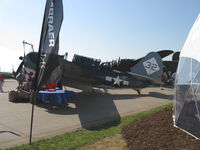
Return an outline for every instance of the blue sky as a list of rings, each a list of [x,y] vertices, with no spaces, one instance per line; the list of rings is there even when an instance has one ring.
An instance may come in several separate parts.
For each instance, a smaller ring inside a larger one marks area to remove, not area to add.
[[[79,54],[90,57],[99,58],[103,61],[115,59],[119,57],[124,58],[138,58],[144,56],[149,52],[164,49],[171,49],[177,51],[181,50],[190,29],[196,18],[200,12],[200,0],[63,0],[64,10],[64,18],[60,34],[60,54],[64,54],[66,52]],[[16,70],[19,63],[18,56],[23,54],[23,48],[22,41],[25,40],[33,44],[36,51],[38,50],[41,29],[45,4],[46,0],[0,0],[0,63],[1,71],[10,71],[13,65]],[[27,46],[27,52],[29,49]]]

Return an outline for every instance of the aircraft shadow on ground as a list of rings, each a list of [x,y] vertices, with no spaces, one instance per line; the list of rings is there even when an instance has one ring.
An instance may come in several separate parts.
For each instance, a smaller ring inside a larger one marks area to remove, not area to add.
[[[100,130],[114,126],[119,124],[121,119],[120,115],[118,111],[114,102],[116,100],[124,100],[131,99],[133,100],[138,98],[139,97],[150,97],[148,96],[166,99],[170,99],[171,100],[173,96],[172,95],[168,95],[156,92],[151,92],[148,94],[140,94],[142,95],[134,94],[113,94],[93,93],[81,93],[76,96],[70,103],[74,103],[75,107],[70,107],[70,105],[61,106],[55,107],[43,105],[39,105],[39,107],[41,107],[45,108],[47,112],[55,114],[65,115],[78,114],[82,127],[86,129],[93,130]],[[113,123],[108,123],[111,122]]]
[[[134,100],[140,97],[151,97],[160,98],[168,100],[172,100],[173,99],[173,95],[169,95],[157,92],[149,92],[149,94],[139,94],[141,95],[135,94],[110,94],[106,93],[106,94],[101,91],[95,90],[95,93],[80,93],[69,103],[72,103],[74,107],[73,108],[70,104],[68,105],[54,106],[42,104],[38,104],[37,106],[43,108],[49,113],[51,113],[61,115],[67,115],[78,114],[82,127],[87,129],[94,130],[100,130],[104,128],[108,128],[112,126],[118,125],[120,122],[121,118],[119,113],[114,102],[114,101],[121,100],[127,100],[129,99]],[[19,103],[23,103],[26,101],[20,101],[22,102],[17,102]],[[109,123],[107,122],[111,122],[113,123],[106,124],[104,123]],[[105,124],[105,125],[102,126],[102,124]]]
[[[16,136],[22,136],[14,132],[10,131],[0,131],[0,134],[4,133],[8,133],[12,134]]]
[[[113,94],[93,93],[81,93],[77,95],[75,99],[73,99],[71,103],[75,104],[75,108],[70,107],[70,105],[54,107],[46,105],[41,104],[37,106],[45,108],[47,112],[57,114],[63,115],[78,114],[82,127],[87,129],[94,130],[100,130],[103,128],[107,128],[111,126],[114,126],[119,124],[121,118],[114,102],[114,100],[119,100],[134,99],[141,96],[146,96],[144,95],[124,94]],[[107,125],[104,123],[108,123],[109,122],[113,122],[108,125]],[[98,125],[101,125],[101,126],[98,127]],[[104,124],[103,126],[100,124]]]
[[[80,93],[82,94],[78,95],[74,102],[77,109],[77,110],[82,127],[87,129],[94,130],[99,130],[111,127],[119,124],[121,118],[114,102],[117,98],[114,96],[109,94],[93,93]],[[126,99],[131,96],[124,96],[120,98],[122,99]],[[100,126],[98,126],[109,122],[113,122],[111,123],[106,125]]]
[[[97,93],[80,93],[68,104],[70,105],[54,106],[46,105],[42,104],[36,105],[39,107],[45,108],[47,112],[55,114],[65,115],[78,114],[82,127],[86,129],[95,130],[100,130],[103,128],[108,128],[108,127],[116,125],[120,123],[120,116],[118,111],[115,105],[113,100],[115,100],[118,96],[118,99],[124,99],[131,98],[134,96],[132,95],[121,95],[119,96],[107,94]],[[109,124],[109,126],[105,125],[98,127],[98,125],[108,123],[106,122],[110,122],[112,121],[113,122]],[[71,103],[76,107],[71,107],[70,103]]]
[[[43,105],[41,106],[40,104],[40,108],[41,107],[45,108],[48,113],[50,113],[62,115],[66,115],[77,114],[77,109],[75,108],[73,108],[67,105],[59,105],[55,106],[49,105]]]
[[[169,95],[157,92],[149,92],[149,96],[163,99],[169,100],[173,100],[173,95]]]

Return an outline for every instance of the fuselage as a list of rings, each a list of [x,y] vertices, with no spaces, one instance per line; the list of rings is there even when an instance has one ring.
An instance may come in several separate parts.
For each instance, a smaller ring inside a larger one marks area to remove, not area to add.
[[[150,85],[151,84],[147,81],[141,81],[133,77],[129,77],[124,73],[117,71],[113,70],[111,71],[107,71],[101,68],[103,67],[99,65],[93,66],[95,65],[88,65],[84,63],[71,62],[58,55],[56,58],[59,59],[59,64],[62,70],[62,74],[60,80],[64,86],[69,86],[75,88],[81,89],[85,89],[93,87],[110,88],[132,88],[137,90],[146,87]],[[36,71],[37,53],[31,53],[24,57],[24,65],[26,69],[30,71]],[[50,63],[54,63],[53,61]]]

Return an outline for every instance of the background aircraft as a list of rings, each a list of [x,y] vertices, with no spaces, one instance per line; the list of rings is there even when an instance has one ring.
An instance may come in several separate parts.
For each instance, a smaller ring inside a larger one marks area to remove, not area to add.
[[[4,76],[3,77],[8,79],[9,78],[14,78],[14,75],[10,72],[0,72],[0,75]]]
[[[163,61],[163,63],[166,67],[168,71],[172,71],[170,72],[172,73],[176,72],[179,60],[179,58],[180,52],[175,52],[172,56],[172,60],[168,60],[167,62],[167,60]]]
[[[62,56],[56,55],[52,55],[49,62],[51,64],[47,69],[46,67],[46,72],[43,77],[50,76],[50,81],[54,80],[63,84],[63,85],[88,91],[89,90],[91,91],[93,87],[103,88],[106,91],[107,88],[131,88],[135,90],[140,94],[140,89],[151,86],[158,85],[162,84],[160,78],[163,72],[163,64],[161,58],[159,54],[155,52],[152,52],[147,55],[139,60],[136,64],[130,67],[128,71],[124,72],[117,70],[111,70],[106,67],[104,63],[100,64],[101,60],[82,56],[78,55],[74,55],[72,62],[68,61]],[[32,52],[23,57],[23,62],[18,70],[18,72],[23,65],[28,72],[35,72],[38,53]],[[46,80],[45,83],[49,83]]]
[[[136,59],[121,59],[119,58],[118,60],[114,60],[106,62],[103,62],[102,65],[104,65],[107,70],[113,70],[113,69],[125,72],[129,71],[131,67],[132,67],[140,61],[143,57],[142,58]],[[161,56],[159,57],[164,58],[172,54],[173,53],[175,52],[171,50],[161,50],[159,51],[155,51]],[[173,61],[167,61],[167,65],[167,66],[169,69],[170,71],[171,69],[171,67],[175,65],[172,63],[171,62]],[[165,63],[166,61],[163,61],[164,66],[166,63]],[[173,68],[172,70],[174,70]]]

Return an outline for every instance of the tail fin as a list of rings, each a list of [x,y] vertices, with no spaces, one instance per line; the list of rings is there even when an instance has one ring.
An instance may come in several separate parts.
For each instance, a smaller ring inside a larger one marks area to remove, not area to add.
[[[140,60],[137,64],[130,68],[131,73],[132,73],[144,76],[150,77],[156,79],[160,79],[161,76],[163,72],[163,63],[159,54],[155,52],[151,52],[148,54]]]

